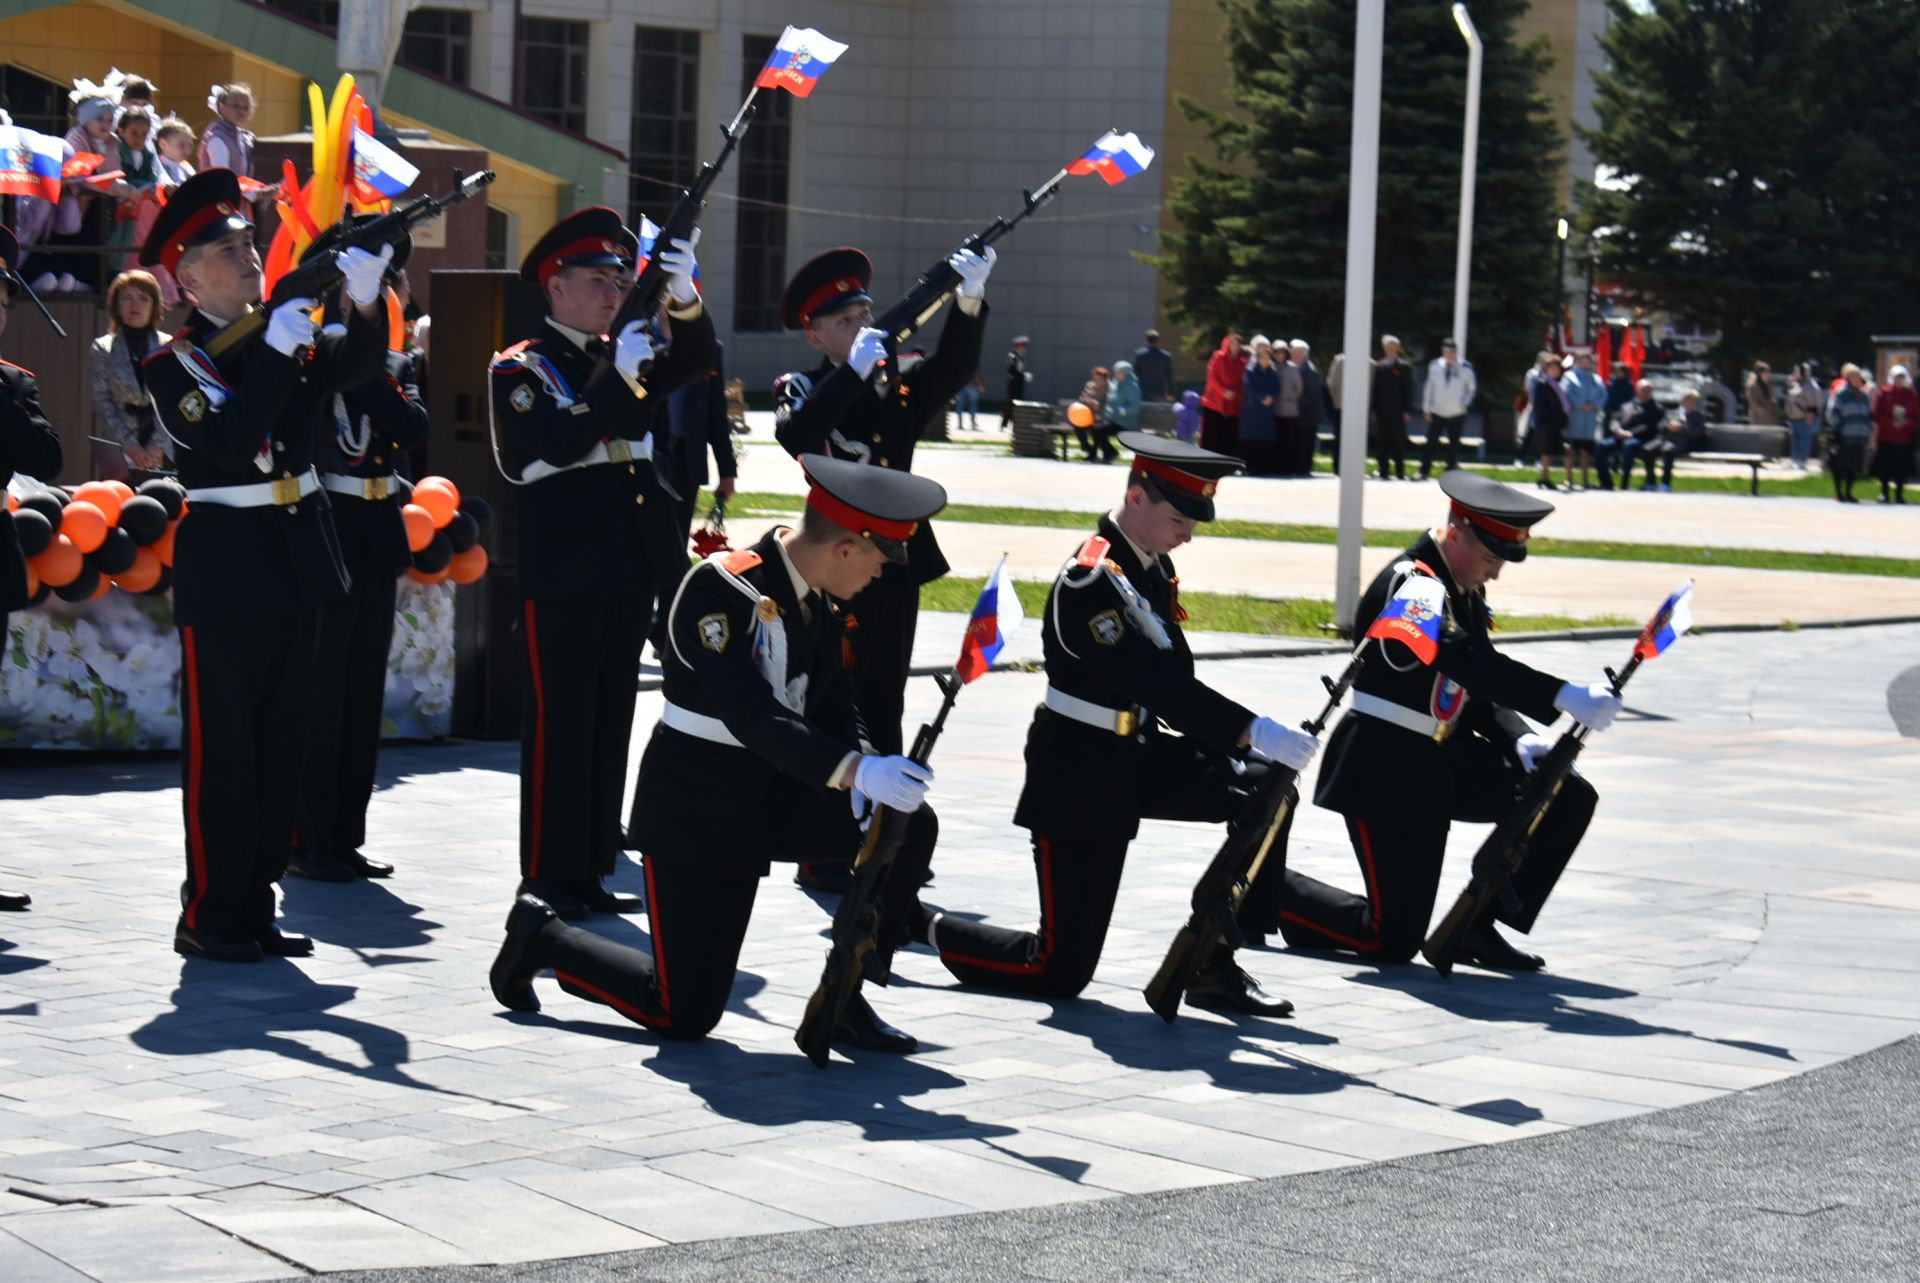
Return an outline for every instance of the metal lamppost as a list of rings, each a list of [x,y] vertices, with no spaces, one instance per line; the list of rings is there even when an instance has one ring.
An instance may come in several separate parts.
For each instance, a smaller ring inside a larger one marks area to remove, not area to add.
[[[1560,217],[1556,224],[1557,246],[1555,283],[1556,288],[1553,319],[1554,333],[1563,349],[1566,345],[1564,340],[1568,337],[1562,324],[1565,313],[1565,257],[1570,228],[1568,218]]]
[[[1483,57],[1483,44],[1464,4],[1455,2],[1451,12],[1469,50],[1462,156],[1453,323],[1453,333],[1460,361],[1468,358],[1468,310]]]
[[[1343,411],[1338,442],[1340,499],[1336,559],[1335,624],[1344,633],[1353,633],[1360,591],[1360,568],[1363,533],[1362,496],[1366,470],[1365,449],[1371,387],[1371,341],[1377,211],[1380,115],[1384,36],[1384,0],[1358,0],[1356,15],[1344,325]]]

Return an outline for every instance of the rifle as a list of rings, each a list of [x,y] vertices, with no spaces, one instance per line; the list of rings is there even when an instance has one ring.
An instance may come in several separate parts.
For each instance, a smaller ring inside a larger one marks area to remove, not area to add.
[[[0,281],[10,285],[17,295],[22,294],[31,301],[59,338],[67,338],[67,333],[45,306],[23,277],[7,268],[0,266]]]
[[[464,178],[456,169],[454,190],[443,196],[419,196],[370,221],[343,229],[339,249],[354,247],[377,253],[383,245],[397,245],[417,226],[444,214],[450,208],[471,198],[495,180],[495,171],[485,170]],[[204,348],[215,359],[264,331],[272,309],[292,299],[321,299],[344,278],[334,255],[323,253],[297,265],[279,278],[266,304],[253,309],[220,332]]]
[[[817,1068],[828,1064],[832,1036],[841,1014],[864,978],[886,986],[892,974],[878,951],[878,932],[882,912],[881,887],[906,837],[911,814],[876,805],[853,870],[853,880],[836,910],[828,953],[820,982],[809,999],[794,1040]],[[963,684],[956,670],[935,676],[945,697],[932,723],[921,726],[907,756],[925,766]]]
[[[1223,942],[1235,949],[1246,944],[1237,921],[1237,913],[1268,858],[1291,810],[1289,790],[1299,776],[1296,770],[1274,763],[1229,827],[1228,835],[1196,886],[1191,899],[1192,913],[1175,937],[1160,966],[1143,991],[1152,1010],[1170,1024],[1176,1019],[1181,1001],[1194,978]],[[1317,737],[1360,672],[1367,643],[1364,637],[1338,679],[1320,677],[1329,697],[1317,716],[1302,726]]]

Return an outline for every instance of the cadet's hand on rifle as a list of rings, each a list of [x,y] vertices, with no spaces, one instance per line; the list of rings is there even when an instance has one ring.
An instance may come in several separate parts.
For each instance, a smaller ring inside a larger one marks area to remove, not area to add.
[[[646,330],[646,322],[639,320],[628,322],[617,337],[615,345],[614,363],[616,370],[628,379],[635,379],[651,365],[654,355],[654,347]]]
[[[859,331],[849,354],[848,363],[863,381],[872,374],[874,368],[885,355],[885,332],[875,327],[866,327]]]
[[[695,250],[702,231],[696,226],[690,238],[674,238],[665,250],[656,249],[661,265],[668,278],[670,295],[674,300],[683,304],[690,304],[699,297],[694,281],[694,274],[697,269]]]
[[[276,306],[270,315],[266,331],[266,342],[270,348],[288,357],[294,357],[300,349],[312,346],[315,340],[316,324],[311,313],[316,301],[311,298],[295,298]]]
[[[971,250],[961,249],[949,256],[948,263],[962,279],[958,294],[965,298],[977,300],[984,298],[985,284],[997,259],[997,254],[993,246],[985,246],[983,252],[977,253]]]
[[[1536,769],[1540,761],[1551,751],[1554,741],[1544,736],[1536,734],[1527,734],[1519,737],[1513,744],[1514,751],[1525,772],[1531,773]]]
[[[1258,756],[1298,771],[1304,770],[1312,761],[1320,746],[1318,738],[1304,731],[1261,716],[1250,724],[1248,732],[1249,748]]]
[[[932,769],[901,755],[878,756],[870,755],[861,758],[856,770],[854,790],[875,803],[902,812],[912,812],[922,804],[933,779]]]
[[[1605,731],[1611,725],[1623,706],[1623,702],[1609,683],[1578,684],[1569,682],[1563,685],[1554,700],[1554,707],[1595,732]]]
[[[372,306],[379,297],[386,273],[394,254],[394,247],[387,243],[378,255],[356,246],[340,251],[336,257],[336,263],[343,273],[346,292],[358,307],[365,308]]]

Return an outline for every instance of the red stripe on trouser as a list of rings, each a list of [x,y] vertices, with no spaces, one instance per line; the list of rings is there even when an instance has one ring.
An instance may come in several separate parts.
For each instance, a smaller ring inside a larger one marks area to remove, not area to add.
[[[189,929],[198,929],[197,912],[207,892],[207,863],[201,815],[203,769],[202,722],[200,703],[200,681],[197,663],[197,648],[192,625],[182,628],[186,683],[188,694],[188,771],[186,803],[189,853],[193,874],[194,892],[182,915]]]
[[[670,1020],[662,1017],[655,1017],[593,984],[571,974],[556,969],[555,978],[565,986],[582,992],[594,999],[618,1011],[633,1021],[651,1027],[664,1028],[670,1026]]]
[[[1383,908],[1369,829],[1365,821],[1354,820],[1354,826],[1361,840],[1363,864],[1368,887],[1370,929],[1377,942],[1385,937],[1382,928]]]
[[[524,604],[530,675],[535,705],[533,772],[529,846],[528,877],[538,877],[540,872],[544,810],[545,724],[545,708],[534,601],[528,599]]]
[[[993,971],[1022,975],[1042,974],[1047,970],[1055,950],[1054,927],[1054,899],[1050,838],[1043,835],[1037,838],[1040,861],[1041,899],[1040,948],[1036,957],[1028,962],[1015,963],[997,959],[979,958],[943,949],[939,950],[942,960]]]
[[[647,904],[657,992],[663,1025],[671,1023],[671,1002],[661,914],[661,900],[657,890],[652,862],[643,856],[642,861],[647,890]]]

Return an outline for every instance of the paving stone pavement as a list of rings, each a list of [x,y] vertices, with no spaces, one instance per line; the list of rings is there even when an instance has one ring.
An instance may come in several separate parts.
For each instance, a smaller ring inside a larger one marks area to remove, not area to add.
[[[1296,1020],[1269,1023],[1192,1013],[1165,1027],[1139,997],[1218,834],[1197,826],[1149,823],[1135,845],[1100,975],[1078,1002],[1031,1003],[959,991],[930,953],[906,953],[880,1009],[922,1038],[922,1054],[810,1068],[790,1040],[823,951],[827,911],[779,877],[764,885],[730,1012],[706,1044],[670,1045],[541,981],[546,1012],[527,1018],[496,1011],[484,983],[514,875],[515,745],[422,745],[386,753],[368,852],[401,864],[391,884],[288,885],[287,923],[321,941],[314,959],[241,968],[180,960],[166,950],[179,872],[177,766],[170,760],[15,762],[0,770],[0,883],[33,890],[34,910],[0,920],[0,1279],[262,1279],[325,1271],[536,1260],[807,1229],[1047,1207],[1316,1172],[1567,1131],[1768,1085],[1903,1038],[1920,1024],[1920,862],[1914,855],[1912,789],[1920,748],[1894,725],[1895,681],[1914,666],[1920,626],[1692,637],[1637,677],[1627,715],[1582,760],[1603,798],[1594,827],[1533,938],[1553,969],[1533,978],[1366,967],[1321,957],[1250,951],[1247,965],[1300,1006]],[[939,750],[937,904],[1022,925],[1034,914],[1031,860],[1011,819],[1022,731],[1043,678],[1002,672],[967,689]],[[1208,678],[1253,707],[1292,719],[1315,707],[1325,656],[1210,662]],[[1309,808],[1294,829],[1296,865],[1344,884],[1357,877],[1336,816]],[[1529,662],[1579,678],[1625,658],[1626,642],[1518,645]],[[1456,886],[1480,830],[1462,825],[1446,886]],[[597,929],[642,941],[637,922],[609,919]],[[659,706],[642,695],[642,735]]]

